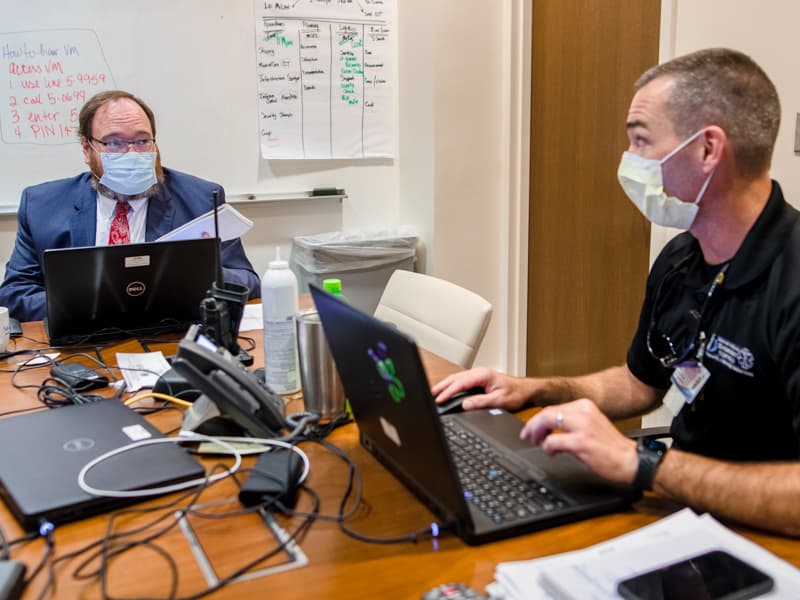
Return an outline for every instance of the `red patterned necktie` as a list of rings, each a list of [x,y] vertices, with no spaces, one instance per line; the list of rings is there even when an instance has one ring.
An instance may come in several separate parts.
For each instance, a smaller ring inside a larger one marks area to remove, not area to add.
[[[108,245],[125,244],[130,243],[130,232],[127,214],[131,208],[129,202],[121,202],[117,201],[113,218],[111,222],[108,241]]]

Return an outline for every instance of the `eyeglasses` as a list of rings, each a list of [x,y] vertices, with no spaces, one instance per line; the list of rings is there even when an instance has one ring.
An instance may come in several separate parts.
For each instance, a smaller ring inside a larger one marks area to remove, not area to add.
[[[653,358],[659,361],[664,368],[670,368],[674,367],[687,359],[694,349],[697,338],[697,332],[690,332],[690,339],[683,349],[679,352],[672,340],[669,336],[656,329],[655,324],[655,320],[651,319],[646,338],[646,343],[648,351]],[[689,314],[695,314],[700,315],[695,311],[691,311],[687,316],[687,322],[690,318]]]
[[[151,151],[155,143],[155,138],[149,138],[127,141],[121,140],[112,140],[105,142],[92,137],[90,140],[103,146],[104,149],[111,153],[127,153],[130,147],[137,152],[146,152]]]
[[[700,310],[692,309],[688,311],[685,317],[689,337],[682,349],[678,350],[670,337],[656,328],[656,315],[663,286],[666,280],[676,273],[686,263],[686,259],[664,275],[655,293],[649,326],[646,336],[646,344],[648,351],[653,358],[659,361],[664,368],[672,368],[684,361],[696,350],[697,360],[701,361],[702,357],[705,335],[701,329],[701,325],[711,298],[718,287],[724,283],[726,272],[730,263],[723,265],[706,292],[705,298]]]

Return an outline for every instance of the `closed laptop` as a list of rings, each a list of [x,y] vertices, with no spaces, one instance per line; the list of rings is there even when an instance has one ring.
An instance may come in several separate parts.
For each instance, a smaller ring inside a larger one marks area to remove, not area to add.
[[[140,415],[117,400],[110,399],[94,403],[70,406],[0,419],[0,494],[10,510],[25,529],[36,530],[43,519],[58,525],[117,508],[137,500],[90,495],[78,485],[78,474],[85,465],[97,457],[138,440],[164,437]],[[122,453],[98,464],[86,474],[88,485],[100,490],[127,490],[148,489],[203,477],[205,468],[177,444],[163,443],[150,445]]]

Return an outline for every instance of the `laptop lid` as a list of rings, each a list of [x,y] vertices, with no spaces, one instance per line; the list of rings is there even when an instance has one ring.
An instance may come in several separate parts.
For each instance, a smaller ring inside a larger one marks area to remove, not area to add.
[[[91,459],[140,439],[164,437],[140,415],[117,400],[106,400],[94,403],[70,406],[0,419],[0,495],[21,525],[28,530],[37,530],[41,519],[47,519],[57,525],[114,509],[140,500],[93,496],[83,491],[77,483],[78,473]],[[124,490],[147,489],[204,477],[204,467],[178,445],[165,443],[150,445],[117,455],[99,464],[88,472],[86,482],[93,487],[106,490]]]
[[[481,410],[439,417],[417,346],[412,339],[395,328],[364,313],[310,284],[309,288],[321,318],[328,342],[359,429],[362,444],[445,522],[453,522],[459,536],[469,543],[481,543],[580,519],[623,507],[637,496],[630,486],[616,486],[600,478],[570,455],[550,456],[518,438],[523,422],[501,409]],[[444,433],[443,422],[449,420],[490,442],[501,466],[534,485],[539,481],[558,492],[561,505],[513,522],[495,522],[467,501]]]
[[[51,345],[65,345],[181,329],[200,319],[200,303],[215,279],[219,257],[216,238],[198,239],[105,246],[52,249],[43,252],[43,270],[47,310],[46,327]]]

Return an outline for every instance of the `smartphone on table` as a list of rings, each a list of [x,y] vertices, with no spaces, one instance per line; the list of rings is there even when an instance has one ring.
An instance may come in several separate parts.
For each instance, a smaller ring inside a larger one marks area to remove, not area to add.
[[[627,600],[744,600],[756,597],[771,590],[774,585],[773,579],[767,574],[738,558],[724,551],[715,550],[632,577],[618,583],[618,593]]]

